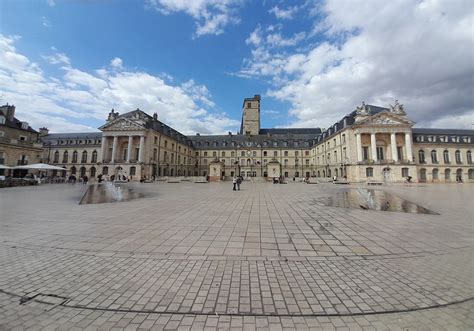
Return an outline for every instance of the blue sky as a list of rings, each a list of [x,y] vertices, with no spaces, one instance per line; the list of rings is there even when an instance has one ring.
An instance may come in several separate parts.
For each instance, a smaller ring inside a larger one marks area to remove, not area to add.
[[[473,6],[469,1],[393,1],[388,4],[380,1],[279,1],[211,0],[63,1],[0,1],[0,102],[17,105],[17,117],[29,121],[34,127],[47,126],[53,131],[91,131],[100,126],[112,106],[122,113],[139,108],[149,113],[158,112],[160,119],[184,133],[221,133],[239,128],[243,98],[262,94],[262,127],[327,127],[363,102],[386,106],[398,99],[418,126],[469,128],[474,121],[472,95],[474,69],[472,44]]]

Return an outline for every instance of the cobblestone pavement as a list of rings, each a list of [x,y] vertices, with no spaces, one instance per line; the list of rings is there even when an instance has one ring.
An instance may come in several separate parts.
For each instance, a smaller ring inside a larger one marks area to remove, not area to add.
[[[276,185],[261,183],[244,183],[241,191],[233,192],[228,183],[128,184],[148,197],[121,203],[77,205],[87,187],[62,184],[0,190],[0,328],[77,329],[151,328],[162,329],[216,328],[301,329],[474,329],[473,197],[474,185],[385,186],[380,188],[439,213],[435,215],[368,211],[324,206],[320,201],[348,187],[329,184],[308,185],[300,184]]]

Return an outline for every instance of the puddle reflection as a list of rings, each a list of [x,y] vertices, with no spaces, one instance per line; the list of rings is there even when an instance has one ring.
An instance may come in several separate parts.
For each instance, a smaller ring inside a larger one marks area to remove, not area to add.
[[[367,189],[350,189],[339,192],[326,200],[324,204],[328,206],[359,209],[383,211],[390,211],[411,213],[439,215],[439,214],[409,201],[381,190]]]

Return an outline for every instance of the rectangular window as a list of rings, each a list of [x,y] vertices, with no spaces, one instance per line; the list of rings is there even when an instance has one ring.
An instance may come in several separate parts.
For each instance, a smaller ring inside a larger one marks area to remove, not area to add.
[[[22,141],[26,141],[26,136],[19,136],[19,140]]]
[[[298,151],[295,151],[295,156],[298,156]]]
[[[213,151],[213,157],[216,157],[217,154],[216,151]]]
[[[231,151],[231,157],[235,157],[235,152],[233,151]]]
[[[401,169],[402,177],[408,177],[409,175],[409,168],[403,168]]]
[[[168,143],[166,139],[164,142],[164,147],[167,148]]]
[[[155,148],[153,152],[153,160],[155,160],[156,162],[157,158],[157,149]]]
[[[274,151],[274,157],[277,157],[278,155],[278,151]]]
[[[264,151],[263,154],[264,157],[268,156],[267,155],[267,151]]]
[[[380,160],[384,160],[384,148],[380,146],[378,146],[376,147],[377,159]]]
[[[226,155],[225,151],[222,151],[222,157],[225,157]]]
[[[204,153],[204,157],[207,157],[208,154],[206,150]]]
[[[155,136],[154,139],[154,144],[157,144],[158,142],[158,137]]]
[[[310,160],[308,159],[307,160],[306,158],[305,163],[308,167],[309,165]]]
[[[284,165],[287,166],[288,166],[288,159],[285,159],[284,161]]]
[[[309,151],[305,151],[305,156],[309,156]]]
[[[397,146],[397,154],[398,160],[403,160],[403,147],[401,146]]]
[[[365,160],[365,161],[369,159],[369,148],[368,146],[364,146],[363,149],[363,160]]]
[[[370,168],[366,168],[366,177],[373,177],[373,168],[369,167]]]

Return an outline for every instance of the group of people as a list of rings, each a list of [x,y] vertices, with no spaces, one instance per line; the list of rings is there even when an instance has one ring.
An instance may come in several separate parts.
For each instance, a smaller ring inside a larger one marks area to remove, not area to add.
[[[243,180],[244,179],[240,176],[234,176],[232,181],[233,185],[233,189],[234,191],[239,190],[240,190],[240,186]]]

